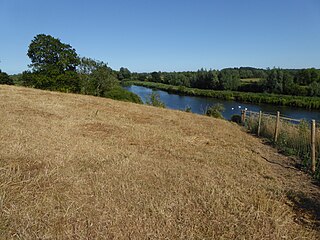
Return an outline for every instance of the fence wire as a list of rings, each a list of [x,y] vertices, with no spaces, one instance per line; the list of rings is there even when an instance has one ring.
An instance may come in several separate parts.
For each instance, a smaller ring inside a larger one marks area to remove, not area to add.
[[[301,161],[302,166],[307,170],[311,168],[311,124],[304,120],[291,119],[286,117],[280,117],[279,128],[279,134],[276,142],[274,142],[275,131],[276,125],[276,116],[269,114],[262,114],[261,119],[260,132],[259,136],[267,139],[274,143],[284,154],[289,155],[294,155],[298,157]],[[247,112],[246,115],[245,127],[251,132],[257,134],[258,132],[259,113],[253,112]],[[320,125],[318,122],[316,130],[316,170],[315,177],[320,180]]]

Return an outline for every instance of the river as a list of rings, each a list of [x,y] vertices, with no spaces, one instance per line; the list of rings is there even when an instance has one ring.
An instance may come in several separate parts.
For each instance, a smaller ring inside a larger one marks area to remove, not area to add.
[[[181,95],[173,94],[160,90],[154,90],[150,88],[135,85],[131,85],[123,88],[138,95],[142,100],[145,103],[149,96],[153,91],[159,94],[161,101],[164,102],[167,108],[179,110],[185,110],[187,106],[191,107],[191,112],[199,114],[203,114],[208,107],[214,104],[219,103],[223,105],[225,109],[222,114],[225,119],[230,119],[232,115],[241,113],[241,110],[246,109],[250,111],[262,111],[266,113],[271,113],[275,114],[278,110],[282,114],[280,115],[296,119],[304,119],[308,120],[314,119],[320,122],[320,111],[284,106],[278,106],[267,104],[259,104],[243,103],[235,101],[229,101],[205,97],[185,96]]]

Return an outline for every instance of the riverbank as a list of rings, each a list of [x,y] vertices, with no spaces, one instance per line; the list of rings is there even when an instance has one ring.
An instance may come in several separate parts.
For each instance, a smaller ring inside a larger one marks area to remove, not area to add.
[[[229,91],[209,90],[192,88],[188,88],[183,86],[176,86],[159,83],[150,82],[134,81],[128,81],[123,83],[126,85],[135,85],[147,87],[155,89],[162,90],[172,93],[183,95],[193,96],[210,97],[218,99],[226,100],[230,100],[243,102],[250,103],[262,103],[275,105],[282,106],[287,106],[303,108],[308,109],[313,109],[320,110],[320,97],[307,97],[299,96],[283,95],[263,93],[240,92],[236,91]]]

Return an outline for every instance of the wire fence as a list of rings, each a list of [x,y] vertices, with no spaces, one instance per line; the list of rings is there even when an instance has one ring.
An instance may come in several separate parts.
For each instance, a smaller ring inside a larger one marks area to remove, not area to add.
[[[241,117],[243,125],[251,132],[269,140],[271,142],[286,155],[292,155],[296,156],[301,160],[301,164],[304,169],[308,171],[311,171],[315,178],[320,179],[320,124],[314,122],[313,124],[304,120],[298,119],[294,119],[281,115],[278,111],[278,115],[267,113],[247,111],[243,111]],[[313,131],[314,135],[311,135]]]

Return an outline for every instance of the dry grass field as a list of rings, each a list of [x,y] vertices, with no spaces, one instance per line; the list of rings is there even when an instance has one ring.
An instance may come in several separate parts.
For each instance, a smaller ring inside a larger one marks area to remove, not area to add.
[[[1,85],[0,90],[0,239],[320,239],[320,188],[313,183],[309,176],[296,169],[293,161],[281,155],[258,139],[246,133],[237,125],[225,121],[183,112],[121,102],[89,96],[59,93]]]

